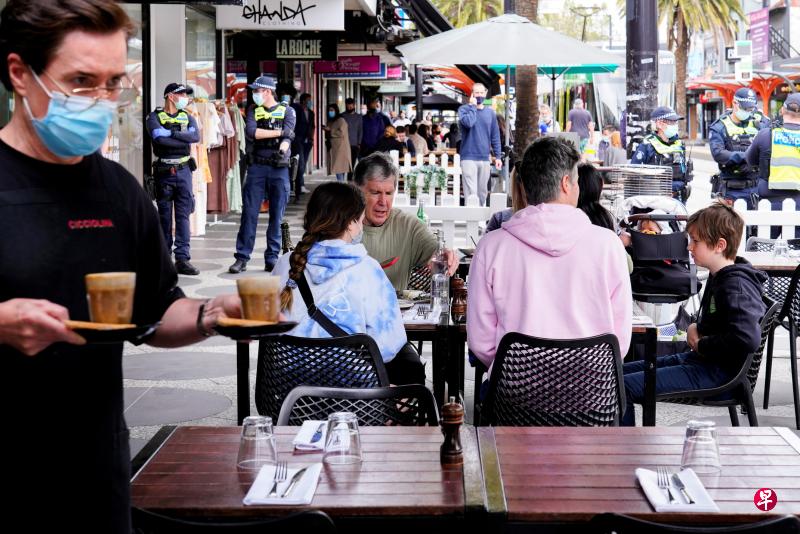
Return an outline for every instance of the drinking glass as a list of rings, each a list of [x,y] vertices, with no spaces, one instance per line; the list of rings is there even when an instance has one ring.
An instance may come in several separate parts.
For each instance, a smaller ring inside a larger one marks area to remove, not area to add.
[[[326,441],[323,456],[323,462],[327,464],[340,465],[361,463],[362,459],[361,446],[357,419],[355,414],[350,412],[337,412],[329,415]]]
[[[773,252],[773,256],[777,258],[789,258],[789,253],[788,244],[786,240],[782,239],[777,239],[775,242]]]
[[[687,424],[681,463],[681,468],[692,468],[697,474],[714,474],[721,472],[721,467],[715,423],[711,421],[701,421],[691,420]]]
[[[275,465],[277,461],[277,449],[272,427],[272,421],[270,417],[262,416],[247,416],[243,422],[237,461],[237,467],[244,469],[259,469],[265,465]]]

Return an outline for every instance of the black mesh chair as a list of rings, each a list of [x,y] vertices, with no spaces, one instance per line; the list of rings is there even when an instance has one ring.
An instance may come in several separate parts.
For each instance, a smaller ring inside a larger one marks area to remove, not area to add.
[[[765,290],[772,299],[782,305],[787,293],[791,278],[790,276],[770,276],[765,285]],[[746,251],[751,252],[773,252],[776,239],[771,239],[755,237],[749,237],[746,243]],[[800,250],[800,239],[792,239],[788,241],[789,248],[795,250]]]
[[[618,342],[615,336],[608,334],[588,338],[571,340],[555,340],[538,338],[510,332],[501,339],[493,365],[488,393],[482,409],[480,424],[503,426],[616,426],[624,411],[625,403],[621,360]]]
[[[411,271],[408,282],[408,289],[429,292],[431,288],[432,273],[429,265],[427,264],[416,267]]]
[[[365,333],[333,338],[304,338],[285,335],[264,338],[259,343],[255,396],[256,406],[259,414],[272,417],[273,421],[277,420],[283,401],[292,389],[300,385],[352,388],[371,388],[389,385],[387,373],[379,350],[374,340]]]
[[[232,522],[208,522],[192,521],[174,518],[138,508],[132,508],[133,534],[146,534],[226,532],[248,533],[293,534],[297,532],[314,532],[314,534],[330,534],[336,532],[336,528],[330,517],[322,511],[314,510],[309,510],[274,519],[262,519],[254,521]]]
[[[791,515],[771,518],[755,523],[731,526],[724,526],[700,527],[694,526],[672,525],[653,522],[620,514],[606,513],[592,517],[587,530],[595,534],[721,534],[725,533],[742,534],[800,534],[800,519]]]
[[[306,420],[325,420],[331,413],[343,411],[355,413],[359,424],[363,426],[399,425],[404,426],[438,426],[439,419],[435,401],[431,392],[424,385],[405,385],[401,386],[359,389],[300,386],[293,389],[286,398],[281,409],[277,424],[281,426],[290,425],[300,425]]]
[[[728,406],[732,426],[739,426],[738,416],[736,412],[736,406],[742,406],[747,413],[750,426],[759,426],[752,396],[757,380],[765,345],[775,322],[780,308],[779,304],[764,295],[764,302],[768,308],[760,322],[761,338],[759,346],[754,352],[748,355],[739,373],[727,383],[715,388],[661,394],[656,396],[657,401],[709,406]]]

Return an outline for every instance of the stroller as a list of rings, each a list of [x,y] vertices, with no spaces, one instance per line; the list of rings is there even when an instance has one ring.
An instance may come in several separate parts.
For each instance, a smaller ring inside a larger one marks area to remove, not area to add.
[[[631,243],[627,249],[633,260],[633,270],[631,274],[631,286],[634,300],[646,315],[650,317],[659,328],[659,341],[673,340],[673,336],[688,326],[689,316],[684,307],[690,299],[695,304],[694,298],[698,293],[701,285],[698,281],[696,265],[692,262],[687,248],[688,238],[686,231],[687,209],[679,200],[664,196],[635,196],[625,199],[621,204],[621,226],[627,229],[631,237]]]

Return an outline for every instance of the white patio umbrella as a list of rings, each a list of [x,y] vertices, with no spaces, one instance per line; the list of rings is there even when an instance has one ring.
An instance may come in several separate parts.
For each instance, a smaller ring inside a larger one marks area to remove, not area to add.
[[[408,63],[414,64],[463,65],[506,65],[506,95],[508,91],[510,65],[556,66],[565,68],[589,65],[620,65],[620,57],[560,33],[546,29],[517,14],[505,14],[482,22],[451,30],[396,47]],[[507,139],[509,126],[506,119]]]

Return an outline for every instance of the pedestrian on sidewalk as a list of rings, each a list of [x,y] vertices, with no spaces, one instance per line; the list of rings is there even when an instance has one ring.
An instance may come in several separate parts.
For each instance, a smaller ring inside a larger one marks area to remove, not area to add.
[[[363,120],[361,115],[356,112],[355,107],[355,101],[352,97],[345,100],[345,111],[341,117],[347,122],[348,128],[348,136],[350,148],[352,168],[355,168],[358,157],[363,134]],[[348,181],[352,181],[353,177],[352,171],[347,174]]]
[[[301,194],[308,192],[304,185],[304,176],[306,169],[310,152],[313,147],[313,143],[315,123],[313,108],[313,101],[310,94],[304,92],[300,97],[298,102],[292,103],[291,106],[294,111],[295,119],[294,135],[291,146],[292,153],[299,157],[298,164],[298,168],[293,187],[295,195],[295,202],[299,203]]]
[[[473,91],[468,104],[459,107],[458,114],[461,137],[460,153],[465,201],[471,195],[476,195],[481,206],[485,205],[488,195],[488,183],[490,176],[490,153],[495,156],[494,164],[497,169],[502,168],[501,138],[495,112],[492,108],[484,106],[484,101],[487,95],[487,89],[482,83],[476,83],[473,87]]]
[[[352,169],[350,155],[350,151],[348,129],[348,123],[344,120],[337,104],[329,104],[327,111],[328,121],[325,128],[328,169],[328,175],[336,175],[337,181],[341,182],[345,181],[345,177]]]

